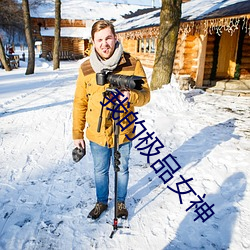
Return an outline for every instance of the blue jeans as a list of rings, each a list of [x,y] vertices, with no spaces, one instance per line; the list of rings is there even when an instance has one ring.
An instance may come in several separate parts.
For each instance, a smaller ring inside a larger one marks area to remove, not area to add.
[[[97,202],[101,202],[105,204],[109,203],[108,202],[109,190],[109,171],[111,160],[112,158],[112,164],[113,162],[114,148],[109,148],[106,146],[104,147],[90,141],[90,145],[91,151],[93,157],[94,165],[94,170],[96,190]],[[124,203],[127,193],[127,189],[129,176],[128,163],[129,159],[130,151],[132,145],[131,141],[123,144],[119,145],[119,151],[121,155],[120,161],[121,163],[119,166],[120,170],[118,173],[118,187],[117,200]]]

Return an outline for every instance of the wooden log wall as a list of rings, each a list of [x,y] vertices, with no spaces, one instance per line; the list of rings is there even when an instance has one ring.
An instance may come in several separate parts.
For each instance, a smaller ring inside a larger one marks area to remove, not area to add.
[[[71,38],[61,38],[60,51],[68,51],[73,52],[73,39]]]
[[[177,41],[175,57],[174,62],[173,69],[173,73],[177,75],[178,75],[180,70],[183,68],[183,64],[184,60],[182,51],[184,50],[185,42],[185,36],[181,35],[179,35]]]
[[[48,53],[48,52],[52,52],[53,51],[53,47],[54,39],[53,37],[42,37],[42,57],[45,58],[46,58],[46,57]]]
[[[194,35],[183,36],[183,34],[179,34],[177,42],[177,46],[173,69],[173,73],[180,75],[188,74],[194,79],[196,78],[197,68],[197,59],[199,50],[197,41],[198,37]],[[123,46],[124,50],[130,53],[141,61],[144,66],[151,68],[154,66],[155,55],[157,40],[155,37],[155,50],[153,54],[145,50],[138,49],[138,45],[140,48],[140,43],[144,43],[144,49],[147,41],[145,40],[147,39],[151,42],[152,37],[147,38],[147,36],[141,38],[133,39],[126,39],[126,37],[120,36],[120,40]]]
[[[144,66],[149,68],[153,68],[154,65],[155,55],[156,54],[152,54],[148,53],[144,54],[136,53],[134,56],[139,59]]]
[[[84,52],[85,50],[88,46],[88,40],[84,40],[76,38],[61,38],[60,52],[61,51],[68,51],[72,53],[77,57],[80,58],[84,56]],[[53,51],[54,41],[54,37],[42,37],[42,57],[45,59],[48,53]]]
[[[73,41],[73,50],[72,50],[74,55],[76,55],[80,56],[80,55],[84,56],[84,53],[85,51],[88,47],[89,41],[87,39],[83,40],[82,39],[74,38]]]
[[[136,53],[137,41],[138,40],[131,40],[133,39],[127,40],[125,39],[121,39],[120,42],[122,43],[124,51],[128,52],[132,54],[135,54]]]
[[[139,40],[131,39],[125,39],[121,38],[120,41],[122,43],[124,51],[131,53],[131,55],[140,60],[142,64],[146,67],[152,68],[154,64],[155,57],[155,53],[145,52],[147,51],[141,52],[143,51],[138,51],[138,49],[139,43],[138,45]],[[144,39],[140,39],[143,40],[144,42]]]
[[[39,29],[39,26],[44,28],[53,27],[54,27],[55,22],[54,18],[31,18],[32,25],[34,29]],[[61,22],[61,27],[86,27],[86,21],[84,20],[78,20],[62,19]]]
[[[178,37],[176,51],[173,70],[173,73],[177,75],[177,76],[182,75],[190,75],[191,79],[196,79],[197,69],[197,60],[199,51],[198,40],[197,42],[198,37],[194,35],[186,35],[188,36],[179,35]]]
[[[182,74],[186,74],[190,75],[191,78],[194,79],[196,78],[197,68],[197,60],[199,52],[198,39],[198,37],[194,35],[189,35],[191,36],[187,36],[185,43],[184,57],[184,61],[183,70],[179,73]]]

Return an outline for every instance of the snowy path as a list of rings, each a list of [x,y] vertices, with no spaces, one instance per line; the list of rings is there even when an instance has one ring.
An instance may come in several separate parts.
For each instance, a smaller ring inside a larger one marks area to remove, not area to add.
[[[178,195],[169,190],[146,163],[146,157],[134,148],[131,157],[130,179],[127,203],[130,229],[119,229],[113,239],[108,238],[113,227],[105,222],[113,220],[113,174],[111,170],[110,197],[109,211],[97,223],[88,223],[86,216],[95,202],[95,193],[90,150],[87,144],[87,154],[80,163],[74,164],[71,159],[72,142],[71,137],[71,113],[73,96],[79,63],[65,62],[59,71],[52,71],[48,65],[41,63],[33,76],[25,76],[17,70],[9,74],[0,72],[0,191],[0,249],[68,249],[224,249],[250,249],[249,231],[250,213],[248,206],[250,199],[249,191],[250,127],[250,99],[201,94],[198,90],[182,93],[171,86],[166,87],[160,92],[154,90],[150,104],[138,110],[140,119],[145,119],[148,132],[154,132],[165,146],[157,158],[161,159],[169,153],[176,157],[182,167],[168,185],[176,189],[175,183],[180,180],[180,174],[187,178],[193,178],[192,186],[201,197],[205,193],[208,204],[214,204],[215,215],[204,223],[200,220],[194,221],[195,215],[193,211],[184,212],[193,198],[190,193],[183,197],[184,204],[180,204]]]

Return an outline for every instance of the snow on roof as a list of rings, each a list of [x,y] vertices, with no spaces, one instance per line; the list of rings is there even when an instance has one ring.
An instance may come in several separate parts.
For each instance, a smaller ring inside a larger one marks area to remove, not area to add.
[[[89,39],[91,36],[91,28],[77,27],[61,27],[61,37],[76,37],[84,39]],[[41,28],[41,32],[40,30],[42,36],[54,36],[54,28],[45,28],[47,29]]]
[[[138,29],[142,27],[147,27],[159,25],[160,21],[160,9],[156,9],[156,10],[145,14],[136,16],[132,18],[116,20],[118,21],[114,22],[116,32],[126,31],[127,30]]]
[[[149,8],[150,6],[135,5],[129,4],[118,4],[107,2],[98,2],[91,0],[84,0],[86,1],[78,0],[61,0],[62,4],[61,5],[61,19],[69,19],[73,20],[77,19],[82,20],[92,20],[101,19],[101,18],[110,20],[113,19],[119,19],[122,15],[127,14],[134,12],[139,9],[145,8]],[[55,11],[55,5],[52,1],[48,1],[41,5],[36,9],[30,9],[31,17],[50,18],[54,18],[55,16],[54,9]]]
[[[190,0],[192,1],[186,3],[182,5],[182,19],[188,21],[205,19],[210,18],[209,15],[216,11],[218,11],[224,9],[232,8],[236,11],[231,13],[231,15],[242,14],[250,13],[250,9],[249,0]],[[221,15],[216,17],[219,17],[226,16],[225,13],[221,12]],[[247,3],[249,8],[245,8]]]
[[[250,13],[250,0],[192,0],[182,4],[182,15],[181,17],[182,21],[190,21],[220,17],[238,15]],[[145,14],[134,16],[130,18],[117,20],[114,24],[117,32],[119,32],[137,29],[145,27],[156,26],[160,24],[160,13],[161,9],[156,7],[156,10]]]

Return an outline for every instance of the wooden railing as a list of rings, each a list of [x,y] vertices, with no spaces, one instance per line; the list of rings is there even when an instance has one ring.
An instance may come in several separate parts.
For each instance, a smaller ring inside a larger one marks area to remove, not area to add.
[[[76,55],[72,53],[74,52],[66,51],[59,51],[59,60],[75,60],[83,58],[83,56],[81,55]],[[49,61],[53,60],[53,54],[50,50],[47,54],[46,59]]]

